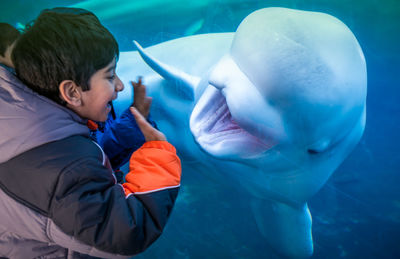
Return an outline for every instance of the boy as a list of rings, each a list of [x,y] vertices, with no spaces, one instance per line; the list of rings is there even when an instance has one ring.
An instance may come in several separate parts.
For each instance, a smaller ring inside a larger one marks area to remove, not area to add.
[[[132,153],[145,143],[145,139],[129,109],[123,112],[120,118],[116,118],[114,111],[112,110],[106,122],[92,123],[88,123],[91,130],[91,138],[100,144],[109,159],[116,176],[118,182],[123,182],[123,173],[118,169],[123,165],[128,162]],[[16,41],[20,35],[19,31],[9,24],[5,23],[0,23],[0,66],[14,73],[14,66],[11,59],[11,53]],[[145,86],[141,84],[141,78],[138,83],[131,82],[134,92],[134,101],[132,104],[147,120],[153,127],[156,127],[155,122],[151,120],[149,113],[151,98],[146,97],[146,91]],[[82,10],[76,9],[70,10],[70,12],[76,11],[75,15],[80,15]]]
[[[100,147],[88,138],[87,120],[105,122],[111,109],[110,103],[124,87],[115,72],[116,62],[118,58],[118,46],[114,38],[92,13],[81,9],[57,8],[43,11],[34,23],[18,40],[12,54],[12,59],[18,76],[22,82],[15,80],[3,70],[0,74],[0,183],[0,257],[19,258],[53,258],[57,257],[80,258],[100,257],[107,258],[128,258],[146,249],[161,233],[171,212],[180,183],[180,162],[173,146],[168,143],[162,133],[153,128],[135,108],[130,109],[147,142],[130,158],[130,170],[123,185],[117,184],[107,159]]]

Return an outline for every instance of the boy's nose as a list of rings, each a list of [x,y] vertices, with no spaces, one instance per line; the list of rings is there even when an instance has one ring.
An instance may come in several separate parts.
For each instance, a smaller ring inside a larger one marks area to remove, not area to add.
[[[122,91],[124,89],[124,85],[123,83],[118,76],[117,77],[116,75],[117,79],[116,83],[115,88],[117,92]]]

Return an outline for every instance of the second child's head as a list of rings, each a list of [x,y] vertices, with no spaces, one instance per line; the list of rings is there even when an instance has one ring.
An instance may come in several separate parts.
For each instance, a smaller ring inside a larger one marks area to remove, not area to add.
[[[84,118],[100,121],[105,121],[111,108],[109,103],[117,97],[117,92],[123,90],[123,85],[115,72],[116,64],[119,54],[118,44],[112,34],[104,27],[93,13],[82,9],[70,8],[55,8],[42,11],[33,24],[26,29],[17,42],[12,54],[12,58],[17,75],[26,85],[38,93],[62,105],[66,106]]]
[[[11,55],[14,44],[20,35],[20,32],[15,28],[9,24],[7,23],[0,23],[0,63],[2,63],[10,67],[14,67],[13,66],[11,59]]]

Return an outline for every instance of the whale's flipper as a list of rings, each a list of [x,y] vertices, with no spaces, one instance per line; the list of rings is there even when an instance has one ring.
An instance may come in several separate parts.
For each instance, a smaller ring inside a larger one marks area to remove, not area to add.
[[[133,41],[139,53],[143,59],[151,68],[165,79],[174,82],[180,91],[182,91],[184,97],[189,100],[194,101],[195,97],[195,89],[199,82],[200,78],[192,76],[176,68],[163,63],[146,53],[144,49],[140,45],[140,44],[135,41]]]
[[[293,258],[309,258],[313,253],[313,245],[311,229],[312,219],[307,204],[304,204],[296,208],[286,204],[277,201],[265,200],[255,198],[251,200],[251,205],[258,228],[261,233],[267,240],[274,250],[286,257]]]

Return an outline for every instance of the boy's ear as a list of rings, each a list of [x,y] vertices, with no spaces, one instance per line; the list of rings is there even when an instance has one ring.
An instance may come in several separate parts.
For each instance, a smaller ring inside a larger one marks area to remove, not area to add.
[[[70,80],[64,80],[59,84],[59,88],[60,96],[66,103],[74,107],[77,107],[82,105],[82,100],[81,87],[78,86],[74,81]]]

